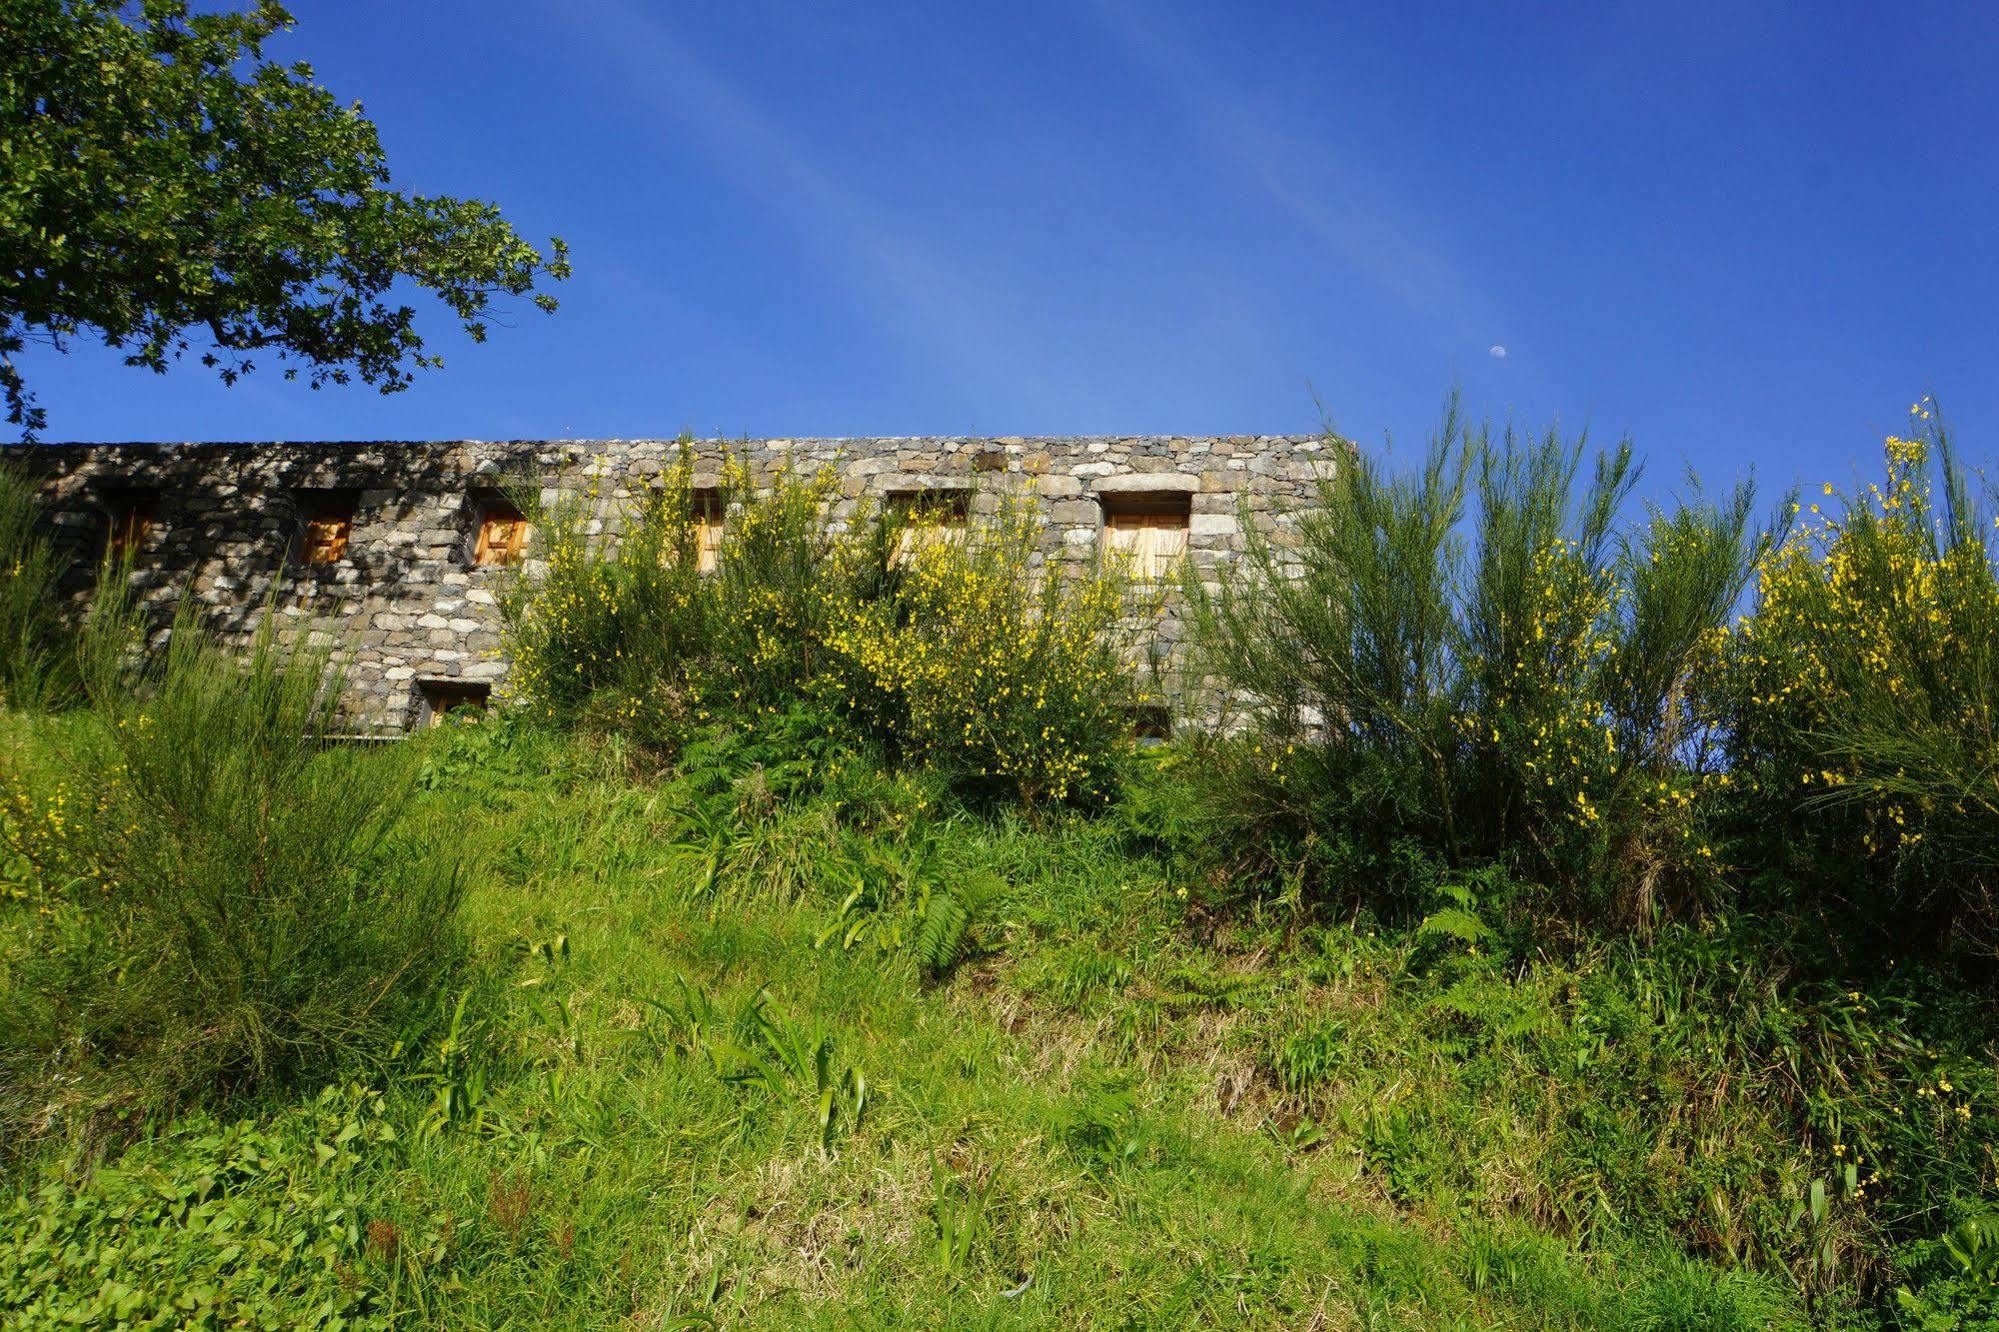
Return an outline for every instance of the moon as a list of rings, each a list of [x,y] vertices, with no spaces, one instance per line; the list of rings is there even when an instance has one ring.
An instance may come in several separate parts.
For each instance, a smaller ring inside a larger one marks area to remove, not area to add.
[[[1504,345],[1496,344],[1489,347],[1489,356],[1494,359],[1501,360],[1506,359],[1508,353],[1507,349]]]

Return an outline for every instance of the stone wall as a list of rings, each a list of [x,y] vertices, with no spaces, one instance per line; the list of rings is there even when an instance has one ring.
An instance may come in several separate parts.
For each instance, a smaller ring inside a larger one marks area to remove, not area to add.
[[[280,614],[332,637],[343,651],[357,728],[387,733],[409,726],[439,681],[502,685],[506,676],[496,598],[512,571],[471,562],[471,539],[479,507],[512,479],[535,477],[547,502],[562,493],[595,494],[606,529],[614,533],[625,502],[679,453],[673,440],[488,443],[51,445],[7,451],[37,474],[56,529],[87,572],[104,551],[113,514],[135,499],[150,507],[151,522],[134,556],[135,582],[163,604],[190,587],[232,636],[251,633],[276,579]],[[996,511],[1006,495],[1028,496],[1047,520],[1041,554],[1050,561],[1088,559],[1102,538],[1104,505],[1122,494],[1186,494],[1191,509],[1188,558],[1205,571],[1231,560],[1242,546],[1238,514],[1279,524],[1308,498],[1317,471],[1333,462],[1322,436],[1246,437],[931,438],[696,442],[696,484],[718,473],[724,448],[744,457],[763,476],[787,464],[807,472],[830,466],[841,478],[836,518],[863,501],[923,490],[965,489],[973,518]],[[328,565],[298,562],[302,491],[349,491],[358,502],[345,556]],[[1176,648],[1182,627],[1170,599],[1157,631],[1163,651]]]

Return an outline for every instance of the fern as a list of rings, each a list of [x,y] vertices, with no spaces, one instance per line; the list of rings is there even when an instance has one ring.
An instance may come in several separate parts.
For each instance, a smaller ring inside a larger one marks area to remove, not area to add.
[[[948,972],[962,957],[973,920],[973,910],[967,899],[942,884],[930,888],[913,945],[918,961],[929,975],[937,976]]]
[[[1003,884],[989,873],[975,872],[958,875],[950,884],[934,878],[925,883],[920,901],[920,921],[911,945],[921,965],[931,976],[943,976],[969,952],[970,933],[988,902],[1000,892]]]
[[[1459,907],[1445,907],[1431,914],[1419,924],[1417,934],[1427,937],[1446,936],[1468,946],[1475,946],[1494,938],[1494,931],[1470,911]]]
[[[1418,936],[1424,938],[1448,938],[1472,948],[1496,938],[1495,933],[1478,914],[1479,895],[1473,882],[1446,881],[1436,885],[1437,892],[1451,904],[1440,907],[1422,920],[1417,928]]]

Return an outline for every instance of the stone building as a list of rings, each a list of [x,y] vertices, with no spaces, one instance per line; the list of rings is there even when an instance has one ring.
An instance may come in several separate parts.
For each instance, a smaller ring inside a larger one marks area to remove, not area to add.
[[[87,572],[108,548],[130,549],[136,584],[163,603],[189,590],[209,605],[226,635],[250,634],[276,582],[278,613],[332,636],[342,649],[356,726],[386,734],[422,723],[442,708],[483,700],[506,679],[497,597],[516,558],[533,562],[533,532],[508,499],[525,479],[547,503],[564,494],[595,494],[603,529],[614,536],[624,505],[679,454],[678,441],[463,442],[409,443],[48,445],[8,450],[37,477],[57,532]],[[1144,437],[812,439],[694,442],[696,486],[713,485],[725,450],[747,460],[759,476],[788,465],[806,474],[829,466],[841,480],[836,519],[865,498],[876,505],[917,502],[976,520],[1013,495],[1029,498],[1046,522],[1040,553],[1051,561],[1088,559],[1102,543],[1122,547],[1159,570],[1184,557],[1205,571],[1230,561],[1242,548],[1241,516],[1275,522],[1305,502],[1319,470],[1333,462],[1323,436],[1233,436],[1208,438]],[[1163,651],[1175,648],[1181,625],[1170,599],[1156,631]]]

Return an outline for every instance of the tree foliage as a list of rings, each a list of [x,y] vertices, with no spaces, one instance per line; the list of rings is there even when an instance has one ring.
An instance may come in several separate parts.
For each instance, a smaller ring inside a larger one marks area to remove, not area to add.
[[[389,393],[407,387],[415,371],[436,366],[401,295],[409,284],[435,292],[476,342],[484,339],[495,297],[529,295],[543,311],[556,304],[536,283],[568,276],[566,247],[552,238],[547,255],[520,237],[491,202],[394,190],[375,124],[317,83],[310,65],[269,61],[263,43],[293,24],[281,5],[263,0],[245,13],[191,13],[187,0],[10,0],[0,7],[0,381],[10,422],[33,436],[46,420],[17,363],[30,338],[63,349],[72,336],[92,335],[125,352],[127,364],[159,370],[193,350],[229,384],[267,353],[315,386],[359,380]]]

